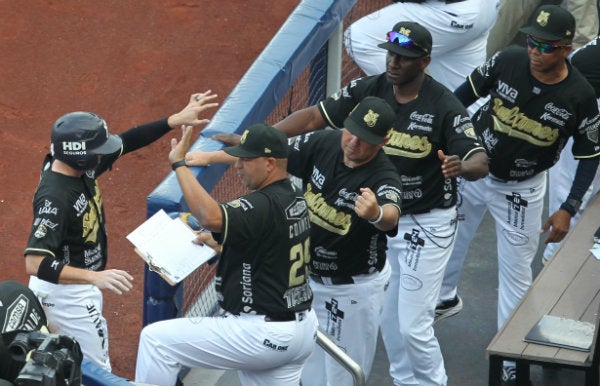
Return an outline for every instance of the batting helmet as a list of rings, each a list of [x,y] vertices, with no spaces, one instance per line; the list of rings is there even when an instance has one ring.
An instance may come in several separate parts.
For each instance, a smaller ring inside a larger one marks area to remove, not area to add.
[[[102,118],[95,114],[88,112],[71,112],[60,117],[53,125],[51,136],[51,152],[52,156],[61,161],[78,170],[90,170],[96,167],[98,162],[98,155],[104,155],[111,154],[119,150],[122,144],[120,137],[109,134],[106,122]]]

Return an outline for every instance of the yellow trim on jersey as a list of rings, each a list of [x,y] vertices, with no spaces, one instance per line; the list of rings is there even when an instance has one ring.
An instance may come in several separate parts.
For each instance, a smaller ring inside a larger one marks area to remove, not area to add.
[[[220,244],[223,245],[225,244],[228,235],[229,223],[228,213],[225,208],[225,204],[219,204],[223,213],[223,230]]]
[[[482,98],[482,96],[478,94],[478,93],[472,81],[471,76],[470,74],[467,79],[468,79],[470,85],[473,93],[479,98]]]
[[[26,255],[31,254],[38,254],[36,253],[31,253],[34,252],[43,252],[39,254],[41,255],[49,255],[53,257],[54,258],[56,258],[55,254],[51,251],[46,249],[34,248],[26,248],[25,253]]]
[[[319,104],[321,112],[325,115],[325,118],[327,122],[329,125],[330,126],[337,129],[341,129],[342,128],[338,127],[332,123],[331,119],[328,114],[324,106],[323,101],[319,102]]]
[[[483,147],[476,147],[472,149],[462,158],[462,162],[463,161],[467,160],[470,156],[476,153],[478,153],[481,152],[476,150],[481,150],[484,152],[486,152],[486,149]]]

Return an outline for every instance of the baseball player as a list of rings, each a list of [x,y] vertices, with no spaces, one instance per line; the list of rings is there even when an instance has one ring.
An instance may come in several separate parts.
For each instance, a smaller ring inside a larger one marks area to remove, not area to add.
[[[488,173],[486,149],[478,143],[469,117],[465,109],[449,90],[426,74],[425,69],[431,60],[432,36],[422,25],[411,22],[399,22],[387,34],[387,41],[378,46],[386,50],[386,73],[352,81],[337,93],[316,105],[295,112],[274,126],[291,136],[306,133],[326,127],[343,128],[345,120],[358,103],[368,96],[376,96],[387,101],[394,111],[396,118],[384,149],[396,167],[402,183],[402,203],[397,236],[388,238],[388,257],[392,270],[389,287],[386,292],[381,322],[381,330],[390,362],[390,372],[396,384],[445,385],[447,380],[440,348],[433,330],[434,313],[446,264],[452,249],[457,224],[456,201],[456,176],[472,180],[484,177]],[[230,141],[230,136],[219,136],[218,139]]]
[[[574,48],[579,48],[595,37],[599,26],[599,21],[596,14],[597,0],[521,0],[517,1],[511,0],[502,0],[499,7],[497,19],[488,36],[487,49],[488,57],[505,48],[513,42],[518,33],[518,27],[526,24],[529,18],[538,7],[543,4],[559,4],[571,13],[575,18],[577,23],[575,32],[575,36],[572,43]]]
[[[550,188],[549,193],[549,200],[548,207],[550,215],[558,210],[564,198],[568,194],[576,170],[578,166],[578,161],[568,155],[572,151],[573,141],[570,137],[562,153],[566,152],[549,171],[548,175]],[[573,66],[578,69],[593,87],[596,95],[596,100],[600,110],[600,37],[596,37],[583,47],[576,51],[570,59]],[[594,197],[600,189],[600,167],[596,172],[590,188],[586,192],[582,200],[582,204],[579,210],[571,220],[571,227],[579,218],[581,213],[585,208],[590,199]],[[543,262],[546,263],[552,256],[559,244],[555,243],[548,243],[545,248],[543,254]]]
[[[306,202],[300,189],[295,187],[287,177],[287,138],[271,126],[256,124],[245,130],[239,146],[224,149],[228,154],[238,158],[234,167],[246,186],[254,191],[226,204],[218,204],[199,183],[187,167],[185,155],[190,145],[192,127],[184,127],[181,142],[173,141],[169,157],[188,206],[203,228],[210,230],[223,249],[218,263],[215,282],[219,304],[223,311],[221,317],[181,318],[159,322],[146,326],[141,332],[136,369],[136,381],[168,386],[175,385],[180,366],[228,369],[237,369],[242,385],[279,386],[298,386],[303,365],[315,346],[317,323],[315,311],[311,310],[312,294],[308,281],[310,254],[310,220]]]
[[[314,294],[313,306],[318,316],[320,329],[360,366],[367,378],[370,373],[375,353],[380,316],[391,270],[386,260],[387,235],[396,236],[400,210],[401,184],[395,167],[381,149],[388,140],[387,134],[396,118],[394,112],[383,99],[366,96],[343,122],[343,130],[326,130],[298,136],[290,148],[288,172],[302,179],[311,217],[311,266],[310,284]],[[352,386],[354,382],[350,374],[318,346],[306,364],[302,377],[302,386]]]
[[[440,301],[455,298],[459,274],[469,245],[485,212],[489,210],[496,223],[497,249],[499,271],[498,328],[502,326],[507,317],[529,287],[532,280],[531,264],[538,247],[540,228],[543,232],[552,229],[545,242],[559,242],[568,231],[570,219],[578,210],[583,196],[595,174],[600,154],[598,139],[598,110],[593,89],[580,73],[571,66],[566,59],[571,50],[575,21],[569,12],[556,5],[543,5],[536,10],[530,24],[520,29],[527,35],[527,48],[513,46],[501,51],[475,70],[455,92],[466,106],[479,97],[490,95],[490,99],[474,116],[475,129],[482,138],[490,159],[488,177],[478,181],[461,183],[459,214],[461,222],[455,247],[446,271]],[[569,137],[573,137],[573,155],[579,163],[570,191],[558,210],[548,218],[543,227],[541,221],[546,183],[546,170],[555,163]],[[505,379],[512,379],[514,375],[514,363],[505,365]]]
[[[39,298],[47,317],[50,332],[74,337],[80,344],[85,358],[110,372],[107,325],[102,313],[102,290],[110,290],[120,295],[132,288],[133,277],[125,271],[118,269],[107,269],[107,239],[104,208],[97,177],[109,170],[121,156],[154,142],[176,126],[205,124],[207,120],[198,118],[198,114],[207,108],[214,107],[217,103],[206,103],[217,96],[208,92],[193,94],[184,109],[168,118],[134,127],[118,135],[109,134],[106,122],[96,114],[85,112],[72,112],[61,117],[53,124],[51,136],[51,153],[44,159],[40,180],[33,199],[33,222],[25,253],[26,272],[31,275],[29,286]]]
[[[400,181],[395,167],[381,149],[388,140],[387,134],[395,119],[395,114],[387,102],[378,97],[365,97],[345,120],[343,130],[325,130],[296,137],[289,149],[287,171],[302,180],[311,218],[311,240],[310,285],[314,293],[313,305],[322,331],[358,363],[367,378],[370,372],[375,353],[380,314],[382,309],[385,289],[389,282],[390,268],[386,261],[387,234],[396,235],[400,208]],[[317,346],[305,366],[302,376],[302,386],[353,385],[353,379],[346,370]],[[204,165],[219,162],[230,163],[235,160],[229,159],[220,152],[190,152],[186,155],[189,165]]]
[[[428,71],[433,78],[452,90],[460,85],[477,64],[486,61],[486,49],[488,34],[495,21],[500,0],[397,0],[392,3],[352,23],[344,32],[344,41],[347,53],[368,76],[380,74],[385,71],[385,51],[378,49],[377,44],[384,42],[388,28],[399,20],[408,20],[419,23],[433,35],[433,43]]]

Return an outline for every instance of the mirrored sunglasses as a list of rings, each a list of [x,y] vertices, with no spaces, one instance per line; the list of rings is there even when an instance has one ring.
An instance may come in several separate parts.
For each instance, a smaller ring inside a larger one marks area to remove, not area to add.
[[[397,45],[401,47],[410,49],[415,47],[423,52],[427,53],[427,50],[422,47],[415,42],[407,36],[399,32],[395,31],[391,31],[387,33],[387,42]]]
[[[532,49],[537,48],[540,53],[543,54],[549,54],[553,52],[557,49],[566,47],[570,47],[572,45],[556,45],[549,43],[536,41],[531,35],[527,36],[527,45]]]

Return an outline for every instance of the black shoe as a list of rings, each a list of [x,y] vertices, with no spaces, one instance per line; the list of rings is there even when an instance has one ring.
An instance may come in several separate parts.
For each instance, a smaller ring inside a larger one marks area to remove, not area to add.
[[[463,307],[463,303],[461,298],[457,294],[453,299],[445,301],[437,305],[435,309],[435,313],[434,324],[440,320],[446,318],[456,315],[461,311]]]

